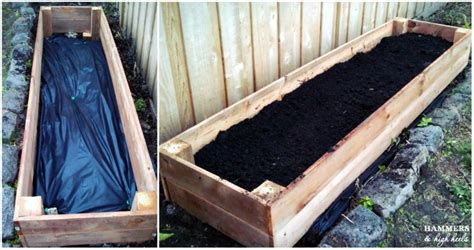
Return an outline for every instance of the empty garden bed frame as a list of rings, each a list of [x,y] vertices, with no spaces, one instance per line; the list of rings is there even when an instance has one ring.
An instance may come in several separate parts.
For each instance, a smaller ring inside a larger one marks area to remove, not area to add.
[[[160,146],[160,170],[161,182],[167,199],[175,202],[193,215],[246,246],[292,246],[302,237],[312,224],[330,205],[348,185],[354,181],[367,167],[389,147],[391,140],[399,135],[467,65],[471,42],[471,33],[466,29],[401,18],[396,18],[299,68],[175,137]],[[194,154],[204,146],[213,141],[217,134],[246,119],[253,117],[264,107],[296,89],[303,83],[330,68],[335,64],[349,60],[357,53],[370,51],[385,37],[398,35],[408,32],[433,35],[449,40],[453,45],[365,120],[336,144],[334,151],[326,153],[290,184],[284,187],[267,180],[254,190],[245,190],[194,164]]]
[[[30,86],[24,136],[14,214],[15,228],[21,240],[23,246],[48,246],[79,245],[105,243],[136,242],[151,240],[156,234],[157,209],[156,202],[156,177],[143,135],[126,78],[114,40],[105,15],[101,7],[41,7],[39,12]],[[45,215],[43,209],[43,202],[40,196],[33,197],[33,180],[36,150],[38,123],[43,45],[43,39],[55,33],[63,33],[72,32],[82,33],[83,37],[101,41],[111,77],[125,137],[130,157],[137,189],[130,211],[71,214]]]

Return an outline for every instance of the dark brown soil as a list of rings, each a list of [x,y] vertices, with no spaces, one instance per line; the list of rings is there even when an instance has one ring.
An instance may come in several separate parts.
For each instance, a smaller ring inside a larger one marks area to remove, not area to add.
[[[194,157],[197,165],[250,191],[268,179],[285,187],[326,152],[331,151],[333,146],[377,109],[446,50],[451,46],[450,42],[435,37],[415,34],[405,34],[398,37],[384,38],[379,45],[368,53],[360,53],[347,62],[338,64],[307,82],[293,92],[285,96],[282,101],[270,104],[254,117],[246,120],[220,133],[215,140],[200,150]]]

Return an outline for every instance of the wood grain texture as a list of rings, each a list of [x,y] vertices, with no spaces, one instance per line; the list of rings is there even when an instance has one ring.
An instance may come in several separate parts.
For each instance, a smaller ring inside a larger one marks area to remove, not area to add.
[[[102,11],[101,18],[101,22],[100,37],[106,58],[112,80],[113,85],[124,133],[132,165],[134,176],[138,191],[156,191],[156,178],[140,124],[124,70],[114,41],[113,36],[104,13]]]
[[[279,64],[278,35],[278,18],[277,3],[252,3],[251,6],[252,30],[254,67],[255,81],[255,90],[259,89],[279,78]]]
[[[302,64],[308,63],[316,58],[320,55],[321,24],[321,3],[307,2],[302,2],[302,14],[301,49],[301,56]]]
[[[349,26],[349,17],[350,3],[346,2],[344,3],[338,3],[338,11],[337,16],[338,14],[337,21],[338,25],[337,26],[337,40],[336,47],[338,47],[347,42],[347,38]]]
[[[334,48],[335,42],[336,27],[337,9],[337,3],[329,2],[322,2],[322,8],[321,41],[321,55],[325,54]]]
[[[180,3],[181,19],[181,23],[183,31],[183,37],[190,84],[195,117],[196,122],[202,121],[220,110],[226,107],[225,84],[219,31],[217,11],[215,3]]]
[[[101,7],[92,7],[91,10],[91,23],[90,21],[91,29],[90,27],[91,32],[91,36],[92,40],[99,40],[100,36],[100,20],[101,16],[100,16],[102,9]]]
[[[227,98],[227,103],[230,105],[240,100],[254,91],[253,66],[253,60],[252,56],[253,52],[250,13],[250,3],[218,3],[219,12],[220,32],[225,72],[225,78]]]
[[[376,7],[376,3],[372,2],[365,2],[364,5],[364,12],[363,21],[362,34],[363,34],[371,30],[375,27],[375,21]]]
[[[148,2],[146,9],[146,15],[144,27],[144,31],[142,48],[140,58],[140,66],[142,70],[142,75],[143,73],[148,80],[149,75],[154,73],[157,69],[152,67],[148,68],[148,61],[150,56],[153,57],[154,55],[150,53],[152,37],[154,37],[153,28],[157,22],[156,17],[158,3]],[[152,93],[154,93],[153,90],[155,84],[148,83],[148,90]]]
[[[301,3],[283,3],[279,3],[279,19],[278,17],[279,25],[279,54],[280,76],[283,76],[300,66],[301,59],[300,58],[301,34]]]
[[[349,19],[348,32],[348,41],[350,41],[354,39],[360,35],[362,30],[363,14],[363,7],[364,3],[360,2],[351,2],[350,5],[349,15],[350,15]]]

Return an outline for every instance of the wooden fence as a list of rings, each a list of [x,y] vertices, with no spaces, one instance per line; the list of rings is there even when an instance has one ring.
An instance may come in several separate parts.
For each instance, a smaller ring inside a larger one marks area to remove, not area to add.
[[[411,18],[415,16],[428,16],[446,3],[413,2],[397,3],[398,2],[344,3],[326,2],[322,3],[160,3],[160,61],[159,65],[160,79],[159,117],[160,121],[160,143],[164,141],[270,83],[306,63],[322,55],[352,39],[397,16]]]
[[[120,23],[127,36],[132,39],[133,46],[137,57],[137,66],[141,71],[142,75],[144,76],[153,99],[153,104],[156,111],[157,99],[157,88],[158,50],[158,33],[157,2],[119,2]]]

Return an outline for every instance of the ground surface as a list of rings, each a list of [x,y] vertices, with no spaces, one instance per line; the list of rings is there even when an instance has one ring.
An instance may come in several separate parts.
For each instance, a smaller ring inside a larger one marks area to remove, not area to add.
[[[388,231],[387,239],[378,245],[392,247],[412,246],[421,247],[466,247],[471,246],[470,233],[466,233],[467,242],[463,240],[463,232],[451,232],[450,238],[456,234],[460,241],[454,242],[449,240],[445,242],[435,240],[438,232],[426,232],[424,227],[436,225],[455,225],[471,227],[471,183],[471,109],[470,105],[466,109],[459,124],[445,134],[445,141],[442,151],[432,158],[426,167],[422,168],[420,177],[415,187],[415,193],[407,203],[398,210],[392,218],[386,220]],[[438,239],[446,237],[449,232],[439,232]]]
[[[435,223],[445,216],[456,224],[466,225],[466,221],[471,216],[462,213],[462,207],[466,208],[464,200],[455,195],[445,186],[448,182],[440,177],[444,175],[449,176],[451,181],[465,179],[470,180],[470,176],[462,177],[460,173],[471,173],[471,169],[458,166],[470,166],[470,140],[471,136],[470,119],[470,112],[466,111],[463,120],[460,125],[447,134],[447,140],[453,139],[456,143],[451,142],[447,144],[456,144],[455,149],[448,150],[447,145],[443,152],[452,152],[440,154],[432,160],[430,167],[426,167],[416,188],[414,198],[408,202],[404,208],[397,213],[392,221],[385,221],[389,229],[387,239],[378,246],[426,246],[431,245],[423,242],[423,232],[417,229],[423,226],[423,223]],[[239,246],[241,245],[227,237],[208,225],[201,222],[174,204],[166,201],[160,191],[160,232],[173,233],[173,236],[164,241],[160,242],[160,246],[203,246]],[[424,20],[440,23],[461,26],[465,26],[464,17],[467,16],[467,23],[471,24],[471,3],[448,3],[446,6]],[[297,246],[318,246],[320,238],[306,234]],[[468,191],[461,187],[455,191],[458,195]],[[442,164],[450,164],[450,170],[444,172]],[[434,205],[426,202],[429,198],[436,201]],[[419,219],[414,222],[408,221],[415,216]],[[457,243],[456,246],[467,246],[467,243]],[[432,175],[433,169],[437,169],[438,174]],[[358,202],[354,201],[353,207],[357,206]],[[440,168],[433,167],[436,162]],[[412,237],[411,241],[406,237]],[[460,138],[459,140],[453,138]]]
[[[267,106],[251,119],[246,120],[219,134],[214,141],[208,144],[195,154],[195,160],[197,165],[249,191],[257,187],[267,179],[286,187],[312,164],[351,131],[355,128],[435,59],[452,45],[448,42],[437,37],[412,34],[405,34],[400,36],[384,38],[374,49],[367,53],[359,53],[346,62],[335,65],[327,71],[310,80],[291,93],[285,96],[281,102],[275,102]]]

